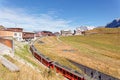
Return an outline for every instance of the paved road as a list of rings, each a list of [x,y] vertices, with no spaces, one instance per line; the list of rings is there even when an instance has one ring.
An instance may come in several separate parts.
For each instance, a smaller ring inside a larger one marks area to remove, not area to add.
[[[81,64],[79,64],[73,61],[69,60],[69,61],[78,67],[85,73],[90,77],[91,77],[91,80],[120,80],[120,79],[118,79],[109,75],[103,73],[98,71],[85,66]]]

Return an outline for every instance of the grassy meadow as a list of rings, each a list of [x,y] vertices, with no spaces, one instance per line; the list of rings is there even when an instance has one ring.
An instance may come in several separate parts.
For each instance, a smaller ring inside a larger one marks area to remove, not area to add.
[[[95,29],[91,31],[87,31],[85,36],[81,35],[82,36],[62,36],[58,38],[56,37],[44,37],[39,40],[36,41],[34,45],[40,52],[49,57],[53,60],[57,61],[64,65],[72,68],[78,70],[78,68],[77,68],[68,61],[68,59],[84,65],[100,71],[107,74],[120,78],[120,29],[116,29],[98,28],[100,29]],[[42,43],[39,42],[43,41],[42,42]]]
[[[72,68],[81,72],[81,70],[80,70],[75,66],[67,60],[68,59],[64,56],[65,54],[64,53],[68,54],[67,53],[67,52],[63,50],[71,49],[71,47],[64,43],[58,41],[56,37],[45,37],[41,38],[41,39],[36,41],[34,44],[34,45],[40,53],[41,53],[50,58],[50,59],[58,62],[65,66]],[[41,42],[43,43],[40,43]]]
[[[50,70],[46,68],[37,61],[32,55],[29,51],[29,45],[25,43],[19,42],[15,42],[15,56],[13,56],[17,58],[17,60],[7,55],[4,55],[5,59],[6,58],[10,61],[16,65],[20,68],[20,71],[18,72],[12,72],[10,71],[0,63],[0,80],[57,80],[55,79],[60,80],[64,80],[64,78],[60,75],[56,75],[56,73],[55,72]],[[50,72],[50,73],[47,72],[51,71]]]
[[[109,74],[120,78],[120,29],[115,29],[99,28],[101,29],[96,29],[91,31],[87,31],[90,33],[94,32],[98,34],[90,34],[83,36],[75,36],[61,37],[60,39],[66,43],[67,43],[78,50],[79,51],[79,55],[83,57],[86,57],[86,59],[80,59],[86,62],[83,62],[78,60],[74,60],[76,61],[90,67],[103,72],[107,74]]]
[[[91,35],[81,36],[77,36],[61,37],[60,39],[65,42],[71,45],[76,48],[81,52],[85,54],[92,54],[93,57],[95,54],[98,54],[102,56],[103,57],[108,57],[116,59],[120,59],[120,39],[118,35],[114,34],[97,34],[95,35]]]

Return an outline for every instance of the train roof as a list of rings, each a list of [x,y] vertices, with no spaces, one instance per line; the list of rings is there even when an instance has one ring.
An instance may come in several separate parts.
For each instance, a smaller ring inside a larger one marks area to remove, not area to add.
[[[63,65],[59,64],[58,62],[54,62],[54,66],[55,65],[61,68],[62,68],[67,71],[69,72],[73,70],[72,69]]]
[[[82,78],[83,77],[84,77],[82,74],[77,71],[67,67],[62,65],[57,62],[54,62],[53,64],[69,72],[73,74]]]
[[[34,51],[38,51],[37,50],[34,46],[35,45],[31,45],[31,46]]]
[[[73,74],[82,78],[84,77],[83,74],[79,73],[79,72],[74,70],[73,72],[72,70],[72,74]]]
[[[49,62],[53,61],[52,60],[44,55],[38,51],[37,50],[34,46],[35,45],[31,45],[32,48],[34,52],[35,52],[40,56]]]
[[[53,61],[52,60],[44,55],[37,51],[37,54],[49,62]]]
[[[82,74],[77,71],[74,70],[68,67],[62,65],[57,62],[53,62],[53,64],[69,72],[73,74],[82,78],[84,76]],[[31,46],[37,54],[49,62],[52,62],[52,60],[44,55],[38,51],[37,50],[34,46],[35,45],[31,45]]]

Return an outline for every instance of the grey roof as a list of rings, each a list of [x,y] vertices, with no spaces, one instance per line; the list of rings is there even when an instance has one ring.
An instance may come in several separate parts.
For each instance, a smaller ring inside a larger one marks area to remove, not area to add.
[[[52,63],[54,64],[54,65],[66,70],[67,71],[77,76],[82,78],[84,76],[82,74],[77,71],[76,71],[72,69],[62,65],[57,62]]]

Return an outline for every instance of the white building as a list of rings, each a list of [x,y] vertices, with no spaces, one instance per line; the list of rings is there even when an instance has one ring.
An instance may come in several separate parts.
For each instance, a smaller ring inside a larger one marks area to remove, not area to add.
[[[22,37],[22,32],[14,32],[13,38],[17,40],[18,41],[22,41],[23,40]]]
[[[23,28],[8,28],[5,30],[10,31],[11,31],[15,34],[13,34],[13,38],[17,40],[18,41],[22,41],[23,40],[22,36],[23,30]]]

